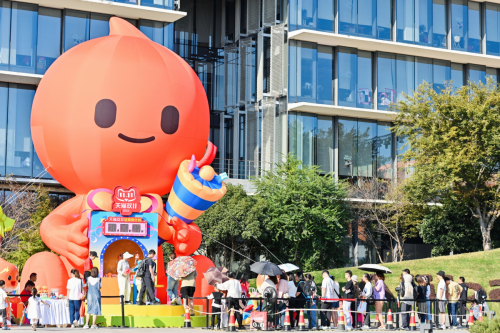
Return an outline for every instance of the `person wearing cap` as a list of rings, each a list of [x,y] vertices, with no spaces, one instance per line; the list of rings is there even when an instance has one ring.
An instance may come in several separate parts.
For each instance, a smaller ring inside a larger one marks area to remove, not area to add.
[[[120,260],[117,265],[118,282],[119,288],[119,296],[124,295],[124,299],[126,304],[130,304],[130,295],[131,291],[130,284],[130,268],[128,260],[134,256],[128,252],[124,252],[124,253],[120,255]]]
[[[437,273],[437,277],[439,281],[437,292],[438,306],[439,311],[442,323],[438,328],[443,329],[447,328],[446,327],[446,312],[447,304],[445,275],[444,271],[440,271]]]

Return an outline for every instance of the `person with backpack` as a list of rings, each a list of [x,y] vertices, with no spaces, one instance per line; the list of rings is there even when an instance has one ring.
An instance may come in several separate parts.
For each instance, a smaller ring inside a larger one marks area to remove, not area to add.
[[[306,302],[306,298],[304,292],[305,280],[302,272],[297,272],[295,277],[297,284],[297,289],[295,301],[295,308],[298,309],[303,309],[305,306]],[[299,317],[297,311],[294,311],[294,316],[297,321],[298,321]]]
[[[156,302],[155,293],[155,285],[154,281],[156,274],[156,264],[153,259],[156,254],[156,250],[150,249],[147,256],[141,263],[137,271],[137,276],[141,278],[142,280],[141,288],[139,296],[140,301],[138,305],[146,305],[142,302],[144,293],[147,291],[148,296],[151,301],[151,305],[160,304]]]

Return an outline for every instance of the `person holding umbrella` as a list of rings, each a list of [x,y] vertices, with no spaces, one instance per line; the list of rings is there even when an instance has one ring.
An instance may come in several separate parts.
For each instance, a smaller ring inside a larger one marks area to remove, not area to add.
[[[184,307],[190,306],[189,307],[191,315],[191,317],[195,315],[193,311],[194,305],[194,300],[191,298],[194,296],[195,290],[195,283],[197,275],[197,273],[195,269],[193,272],[192,272],[186,276],[181,278],[181,284],[182,282],[180,291],[181,293],[181,297],[184,301]]]
[[[238,323],[239,329],[244,329],[242,317],[241,311],[240,313],[241,307],[238,299],[242,298],[241,297],[241,285],[239,281],[235,279],[235,272],[227,272],[228,281],[223,283],[217,284],[217,289],[227,291],[228,305],[228,309],[234,308],[235,312],[235,318]]]

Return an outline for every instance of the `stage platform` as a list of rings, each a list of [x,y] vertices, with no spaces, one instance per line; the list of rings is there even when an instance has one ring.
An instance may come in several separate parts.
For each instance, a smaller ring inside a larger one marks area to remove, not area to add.
[[[124,305],[125,319],[125,325],[128,327],[184,327],[184,307],[180,305],[149,305],[145,306],[133,305]],[[101,304],[101,310],[102,316],[98,317],[97,323],[100,323],[104,326],[122,326],[121,311],[121,305],[117,304]],[[195,311],[196,316],[191,316],[191,323],[192,327],[206,327],[206,316]],[[198,311],[203,311],[202,306],[195,304],[194,309]]]

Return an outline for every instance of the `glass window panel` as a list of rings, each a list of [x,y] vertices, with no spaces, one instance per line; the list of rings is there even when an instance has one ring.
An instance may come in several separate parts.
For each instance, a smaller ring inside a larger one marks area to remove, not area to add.
[[[485,68],[484,66],[476,65],[469,65],[469,81],[478,84],[479,82],[486,83],[485,76]]]
[[[374,167],[376,164],[376,150],[377,124],[373,122],[358,120],[357,157],[357,176],[364,177],[374,177]]]
[[[163,38],[164,34],[163,27],[163,23],[161,22],[145,20],[140,20],[140,31],[144,33],[148,38],[157,43],[161,45],[163,45]]]
[[[497,75],[498,73],[496,68],[486,68],[486,78],[490,77],[491,78],[493,79],[493,83],[497,83]]]
[[[318,45],[318,68],[317,99],[317,103],[324,104],[333,104],[333,47],[325,46]]]
[[[298,60],[297,65],[297,102],[307,102],[316,103],[317,97],[316,98],[317,84],[317,44],[306,42],[297,42],[297,57]]]
[[[467,0],[451,0],[451,37],[452,49],[455,50],[467,51],[467,42],[468,20],[468,15]]]
[[[414,57],[412,56],[396,55],[396,76],[397,96],[398,100],[403,100],[406,98],[402,95],[404,93],[411,96],[413,94],[414,86],[414,72],[415,68],[414,61]]]
[[[107,36],[109,35],[109,21],[111,16],[109,15],[95,13],[91,13],[90,20],[90,39],[92,39]]]
[[[174,23],[165,23],[164,28],[164,46],[173,51],[174,51]]]
[[[432,61],[431,59],[421,58],[416,58],[415,65],[415,90],[417,90],[419,85],[420,85],[425,82],[424,81],[431,84],[431,86],[433,82],[432,71]]]
[[[377,77],[378,109],[383,110],[388,110],[390,103],[394,103],[396,100],[396,63],[394,54],[379,53],[377,57]]]
[[[289,27],[290,31],[294,31],[298,29],[298,21],[297,23],[298,15],[298,0],[290,0],[289,3]],[[231,3],[230,2],[226,2],[226,6]]]
[[[7,128],[8,100],[8,83],[0,82],[0,175],[4,176],[6,173],[6,168],[5,164],[6,156],[6,150]]]
[[[155,7],[158,8],[164,8],[164,0],[141,0],[140,3],[141,6]],[[136,1],[135,0],[132,2],[136,3]]]
[[[49,8],[39,7],[38,24],[37,61],[36,74],[44,74],[53,62],[60,56],[61,50],[62,17],[62,10]]]
[[[433,42],[433,47],[446,48],[446,28],[447,30],[446,21],[447,23],[446,16],[446,4],[445,0],[433,0],[432,13],[432,18],[433,26],[432,30]]]
[[[482,27],[481,21],[480,4],[477,2],[469,1],[468,6],[468,52],[481,53],[481,25]]]
[[[486,53],[492,55],[500,55],[500,5],[487,3],[486,6]]]
[[[34,157],[33,162],[33,177],[36,178],[49,179],[53,179],[49,172],[45,171],[45,168],[41,162],[33,146]]]
[[[377,26],[377,38],[384,40],[391,40],[391,28],[392,24],[391,15],[392,11],[391,0],[377,0],[377,21],[376,19]]]
[[[298,18],[297,19],[298,29],[309,29],[316,30],[317,26],[317,12],[318,4],[317,0],[298,0],[298,9],[297,14]]]
[[[314,165],[314,159],[315,155],[314,151],[315,143],[315,130],[317,126],[317,120],[316,115],[312,114],[302,113],[297,114],[297,155],[298,159],[302,161],[304,166],[310,166]]]
[[[463,64],[458,64],[452,63],[451,66],[451,80],[455,91],[460,88],[464,85],[464,75]]]
[[[356,172],[354,168],[355,168],[354,161],[356,153],[357,124],[357,122],[355,119],[343,118],[339,118],[338,123],[338,147],[339,151],[338,156],[339,156],[338,167],[338,172],[339,176],[354,176]]]
[[[446,61],[438,60],[433,60],[433,87],[436,92],[440,92],[446,89],[446,85],[451,79],[451,63]]]
[[[290,153],[297,157],[297,113],[295,112],[289,112],[288,115],[288,145],[289,153]]]
[[[288,86],[288,99],[289,103],[293,103],[297,102],[297,80],[298,76],[297,69],[297,41],[293,40],[290,40],[289,47],[289,60],[288,67],[289,65]]]
[[[137,4],[137,0],[112,0],[115,2],[123,3],[132,4]],[[142,2],[141,0],[141,6],[143,3],[143,0]],[[144,2],[146,2],[149,0],[145,0]]]
[[[338,2],[339,10],[339,14],[338,12],[339,18],[339,33],[344,34],[353,35],[357,35],[357,15],[358,17],[357,2],[359,0],[343,0]]]
[[[30,128],[30,122],[31,108],[35,92],[35,86],[16,84],[9,84],[8,111],[6,164],[6,173],[19,176],[32,177],[33,147]]]
[[[12,71],[30,73],[35,73],[36,59],[36,48],[38,20],[38,9],[37,5],[16,2],[12,2],[11,34],[10,49],[10,70]]]
[[[407,178],[411,171],[410,168],[411,163],[403,163],[403,160],[402,155],[410,148],[408,143],[407,145],[407,138],[404,136],[400,137],[397,137],[397,178],[403,180]]]
[[[358,0],[358,5],[361,10],[358,11],[358,36],[373,38],[377,37],[376,31],[377,11],[377,0]]]
[[[10,38],[11,16],[11,1],[0,1],[0,70],[8,70],[10,49]]]
[[[363,51],[358,51],[358,56],[357,60],[358,64],[357,73],[357,107],[364,108],[372,108],[372,61],[371,52]]]
[[[318,18],[317,29],[321,31],[333,32],[334,27],[333,22],[334,24],[334,10],[333,8],[334,4],[334,0],[318,0]]]
[[[68,50],[72,47],[77,45],[89,39],[89,23],[90,13],[70,10],[66,10],[65,16],[64,29],[64,51]]]
[[[397,24],[397,41],[402,42],[413,43],[415,34],[414,31],[414,0],[397,0],[396,8]]]
[[[333,172],[334,150],[334,136],[333,117],[323,116],[318,116],[317,123],[317,164],[322,171],[326,173]]]
[[[393,179],[393,143],[391,129],[390,131],[391,123],[382,122],[377,124],[377,177],[385,179]]]
[[[167,9],[173,10],[174,8],[174,0],[164,0],[164,8]],[[141,3],[142,5],[142,2]]]
[[[432,9],[433,5],[432,0],[415,0],[415,37],[415,41],[420,44],[427,45],[425,46],[432,45],[433,39],[432,35],[433,35],[432,23],[433,21]]]
[[[345,48],[339,48],[338,55],[338,105],[343,106],[356,107],[356,91],[357,69],[357,54],[356,50]]]

